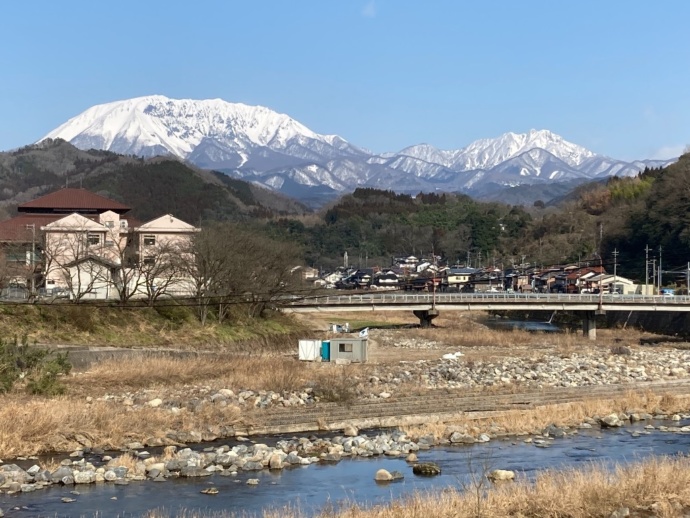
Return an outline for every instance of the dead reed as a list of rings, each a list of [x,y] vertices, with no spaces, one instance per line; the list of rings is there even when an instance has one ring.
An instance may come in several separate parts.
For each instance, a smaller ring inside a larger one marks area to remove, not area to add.
[[[214,385],[220,388],[238,389],[288,391],[302,389],[305,381],[316,374],[315,366],[306,362],[300,362],[293,358],[268,355],[237,355],[217,356],[208,354],[192,358],[150,357],[107,361],[94,365],[86,372],[72,375],[66,381],[69,393],[79,395],[95,395],[112,391],[133,391],[145,388],[165,387],[170,389],[182,387],[188,384]]]
[[[412,437],[418,437],[428,434],[432,434],[439,438],[443,436],[449,426],[461,427],[474,434],[489,432],[497,430],[510,435],[519,434],[538,433],[551,423],[560,426],[575,426],[594,416],[603,416],[613,413],[665,413],[669,414],[687,412],[690,407],[690,395],[681,396],[648,392],[642,393],[631,391],[626,396],[610,399],[591,399],[583,401],[536,407],[531,409],[502,412],[494,416],[478,419],[471,416],[467,418],[460,417],[449,421],[402,427],[404,431]]]
[[[231,406],[206,405],[195,413],[183,409],[177,414],[164,409],[144,407],[136,409],[99,400],[87,405],[84,401],[64,397],[51,399],[21,397],[9,395],[3,397],[0,407],[0,458],[4,458],[58,451],[70,451],[83,447],[97,446],[108,449],[121,448],[125,443],[134,441],[145,442],[153,438],[162,438],[169,430],[180,431],[208,431],[212,433],[220,427],[233,425],[242,421],[239,408]]]

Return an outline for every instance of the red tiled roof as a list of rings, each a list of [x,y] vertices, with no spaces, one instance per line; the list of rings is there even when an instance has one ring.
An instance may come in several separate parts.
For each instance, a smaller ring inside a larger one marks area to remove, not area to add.
[[[108,210],[119,211],[121,212],[131,210],[128,206],[91,192],[85,189],[69,188],[64,188],[18,206],[18,212],[28,212],[32,209],[60,209],[65,211],[96,210],[104,211]]]

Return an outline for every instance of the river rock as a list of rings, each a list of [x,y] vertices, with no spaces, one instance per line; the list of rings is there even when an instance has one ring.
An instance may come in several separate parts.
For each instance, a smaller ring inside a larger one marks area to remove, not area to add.
[[[617,414],[613,413],[608,415],[601,418],[600,423],[602,428],[606,428],[619,427],[623,426],[623,422],[622,422]]]
[[[359,432],[358,428],[351,424],[349,424],[344,427],[343,431],[343,435],[347,437],[353,437],[357,436]]]
[[[77,484],[89,484],[95,481],[95,471],[77,471],[73,473],[74,483]]]
[[[413,473],[417,475],[426,476],[432,476],[441,474],[441,468],[436,463],[430,462],[426,462],[424,463],[418,463],[413,466]]]
[[[409,453],[406,458],[406,462],[410,463],[414,463],[418,461],[418,458],[416,454],[414,453]]]
[[[515,476],[514,471],[497,469],[490,472],[486,477],[493,482],[514,480]]]
[[[376,473],[374,477],[374,480],[378,482],[387,482],[393,480],[393,478],[392,474],[388,471],[384,469],[379,469]]]
[[[455,431],[451,434],[449,438],[450,442],[454,444],[473,444],[476,442],[475,438],[467,434]]]
[[[72,469],[65,466],[61,466],[51,473],[51,479],[53,483],[61,482],[63,478],[68,476],[72,477]]]
[[[252,479],[248,479],[246,483],[248,485],[258,485],[259,483],[259,479],[254,478]]]
[[[283,467],[283,460],[285,457],[284,453],[283,455],[276,453],[275,453],[270,457],[268,467],[269,465],[269,469],[276,470],[282,469]]]
[[[12,481],[22,483],[28,482],[32,478],[29,474],[16,464],[8,464],[6,465],[0,466],[0,472],[4,477],[6,481]]]

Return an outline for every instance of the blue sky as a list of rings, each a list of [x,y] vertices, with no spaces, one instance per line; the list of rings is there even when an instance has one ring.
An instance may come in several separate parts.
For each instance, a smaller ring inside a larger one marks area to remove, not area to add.
[[[288,114],[319,133],[336,133],[356,144],[381,153],[424,142],[446,149],[463,147],[475,139],[546,128],[596,152],[623,159],[672,156],[690,144],[690,1],[670,0],[655,3],[632,0],[524,1],[301,0],[197,1],[156,0],[80,1],[6,0],[3,4],[0,46],[0,151],[31,143],[94,104],[159,93],[174,98],[215,98],[264,106]]]

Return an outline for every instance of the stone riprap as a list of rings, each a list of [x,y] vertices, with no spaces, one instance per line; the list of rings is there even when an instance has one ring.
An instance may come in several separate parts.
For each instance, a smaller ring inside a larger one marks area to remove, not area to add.
[[[505,357],[482,360],[472,359],[469,354],[456,359],[420,360],[402,363],[399,369],[380,370],[369,377],[369,384],[377,386],[373,393],[394,393],[398,387],[405,383],[416,383],[420,386],[431,389],[448,388],[475,388],[517,385],[532,388],[561,387],[574,387],[619,384],[685,378],[690,376],[690,351],[673,349],[648,351],[636,349],[625,355],[612,354],[608,349],[587,351],[588,352],[564,354],[560,353],[536,355],[527,357]]]
[[[430,434],[413,438],[401,431],[396,431],[370,436],[362,434],[353,437],[337,436],[331,438],[303,437],[277,441],[275,445],[245,443],[206,448],[201,451],[185,448],[178,450],[170,445],[162,457],[155,457],[142,450],[129,450],[130,457],[124,462],[100,452],[85,449],[74,453],[61,462],[60,466],[50,471],[37,464],[25,469],[14,463],[0,464],[0,491],[9,494],[36,491],[55,484],[71,486],[99,483],[127,484],[133,480],[164,481],[171,478],[187,478],[206,477],[215,474],[226,476],[250,475],[261,470],[279,470],[319,463],[336,463],[346,457],[377,457],[382,456],[405,458],[414,474],[429,475],[440,473],[440,469],[432,470],[429,463],[418,462],[416,453],[440,445],[467,445],[489,441],[506,435],[501,428],[495,427],[490,434],[475,434],[471,427],[454,425],[446,427],[440,438]],[[690,426],[669,426],[669,422],[690,419],[690,415],[654,415],[642,413],[593,416],[574,428],[549,425],[538,433],[523,439],[524,443],[547,449],[552,441],[579,433],[579,429],[618,427],[637,421],[651,421],[643,429],[632,432],[633,437],[657,432],[690,434]],[[88,453],[100,458],[100,462],[87,460],[82,456]],[[403,473],[391,472],[391,481],[403,478]],[[246,484],[258,484],[258,479],[248,478]],[[652,420],[662,420],[664,424],[651,424]],[[381,474],[381,480],[388,478]]]

